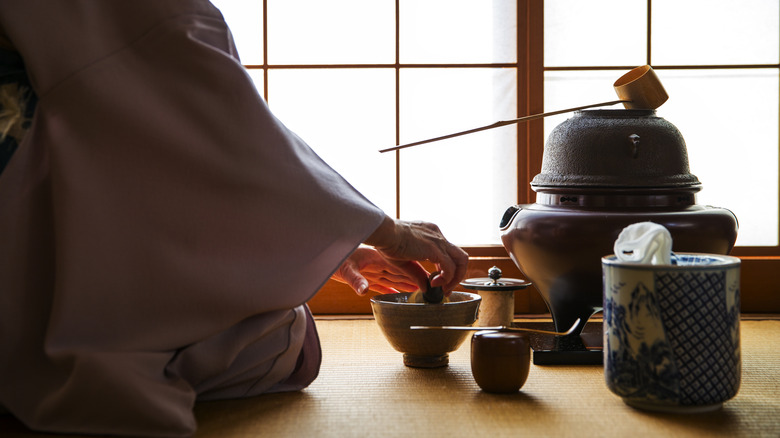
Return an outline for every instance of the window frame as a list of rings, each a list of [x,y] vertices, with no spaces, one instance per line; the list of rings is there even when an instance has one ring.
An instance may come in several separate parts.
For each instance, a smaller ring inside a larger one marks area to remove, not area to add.
[[[780,245],[773,246],[737,246],[732,250],[731,255],[738,257],[742,260],[741,279],[741,287],[742,311],[750,313],[780,313],[780,286],[774,279],[773,273],[780,270]],[[773,69],[778,72],[778,77],[780,81],[780,64],[728,64],[706,65],[663,65],[653,64],[652,55],[652,0],[646,0],[647,15],[646,38],[647,43],[645,64],[650,65],[657,71],[670,70],[717,70],[740,69]],[[557,71],[614,70],[624,72],[637,66],[587,66],[567,67],[563,66],[545,67],[542,62],[541,71]],[[538,39],[533,42],[534,50],[544,50],[543,35],[532,34]],[[531,5],[534,1],[529,1],[529,7],[544,7],[540,5]],[[542,147],[541,143],[536,143],[533,148]],[[539,64],[535,63],[531,68],[539,68]],[[529,12],[528,19],[534,19]],[[778,130],[780,130],[780,120],[778,120]],[[537,137],[533,141],[541,141]],[[780,186],[780,176],[777,182]],[[780,40],[780,33],[776,37]],[[740,129],[736,125],[733,129]]]
[[[515,64],[403,64],[399,63],[399,1],[395,0],[396,28],[396,43],[395,64],[345,65],[268,65],[267,0],[263,0],[263,65],[244,65],[248,70],[263,70],[264,78],[262,92],[267,101],[269,96],[268,70],[281,69],[329,68],[394,68],[396,77],[396,144],[400,143],[400,127],[399,77],[402,68],[494,67],[515,68],[517,73],[517,117],[544,112],[544,71],[565,70],[628,70],[636,66],[584,67],[545,67],[543,62],[544,44],[544,2],[535,0],[517,0],[517,58]],[[770,247],[738,247],[731,253],[742,260],[741,292],[742,296],[742,311],[748,313],[780,313],[780,285],[771,273],[780,271],[780,246]],[[531,179],[540,172],[544,143],[544,120],[536,120],[517,125],[517,204],[535,203],[535,193],[530,186]],[[358,296],[346,285],[330,279],[308,303],[314,314],[371,314],[369,299]],[[524,277],[501,245],[464,246],[470,257],[468,277],[482,276],[492,266],[499,266],[507,277]],[[525,293],[516,295],[514,312],[526,314],[548,313],[548,309],[538,293]],[[656,69],[757,68],[776,68],[780,70],[780,65],[694,66],[652,66]],[[396,151],[396,217],[400,210],[400,151]],[[652,65],[650,43],[652,0],[647,0],[648,14],[648,35],[647,64]]]

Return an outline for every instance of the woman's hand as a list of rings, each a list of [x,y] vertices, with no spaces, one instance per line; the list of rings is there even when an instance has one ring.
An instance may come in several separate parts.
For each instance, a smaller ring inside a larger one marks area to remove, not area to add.
[[[428,275],[421,275],[408,262],[428,261],[434,263],[439,273],[432,278],[429,284],[433,287],[442,287],[447,297],[465,276],[468,262],[468,254],[460,248],[447,241],[437,226],[431,223],[418,221],[414,222],[395,220],[386,215],[384,221],[377,229],[364,243],[374,246],[383,257],[403,270],[406,274],[415,279],[418,288],[423,290],[427,287]],[[414,263],[418,268],[420,264]]]
[[[399,264],[388,261],[373,248],[359,247],[346,259],[331,278],[349,285],[355,290],[358,295],[365,295],[368,289],[381,293],[413,292],[419,289],[419,277],[426,277],[426,271],[416,262],[408,262]]]

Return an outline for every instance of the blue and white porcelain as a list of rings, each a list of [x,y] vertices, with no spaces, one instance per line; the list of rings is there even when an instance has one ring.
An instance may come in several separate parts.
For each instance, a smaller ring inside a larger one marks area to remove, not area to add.
[[[736,395],[740,386],[741,366],[739,321],[740,313],[740,261],[737,257],[709,254],[677,253],[673,265],[653,265],[620,261],[614,255],[602,258],[604,293],[604,357],[605,377],[608,388],[631,406],[641,409],[672,412],[699,412],[719,409],[723,403]]]

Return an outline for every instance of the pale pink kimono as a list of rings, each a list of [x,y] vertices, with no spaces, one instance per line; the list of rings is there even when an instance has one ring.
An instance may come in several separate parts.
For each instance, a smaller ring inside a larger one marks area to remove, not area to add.
[[[31,128],[0,178],[0,405],[34,430],[129,435],[187,436],[196,429],[192,408],[196,400],[239,397],[306,387],[317,375],[320,358],[319,341],[306,303],[352,250],[376,228],[384,216],[271,114],[237,59],[229,31],[217,10],[205,1],[18,0],[0,2],[0,33],[21,53],[39,101]]]

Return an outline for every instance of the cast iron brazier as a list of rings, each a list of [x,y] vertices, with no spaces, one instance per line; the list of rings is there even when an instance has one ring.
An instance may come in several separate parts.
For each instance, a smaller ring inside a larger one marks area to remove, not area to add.
[[[651,221],[665,226],[672,234],[674,251],[728,254],[735,243],[738,225],[734,214],[726,209],[696,204],[696,193],[702,189],[699,180],[690,173],[686,145],[677,128],[651,110],[581,110],[554,129],[545,145],[541,173],[535,176],[530,185],[537,194],[536,204],[511,206],[505,213],[500,224],[504,246],[521,271],[533,282],[550,309],[556,331],[566,331],[579,317],[581,321],[574,337],[578,336],[588,319],[602,308],[602,288],[601,257],[612,253],[614,243],[623,228],[635,222]]]

